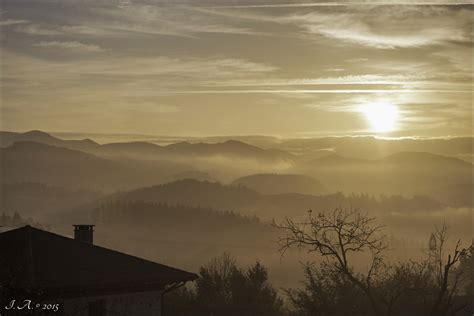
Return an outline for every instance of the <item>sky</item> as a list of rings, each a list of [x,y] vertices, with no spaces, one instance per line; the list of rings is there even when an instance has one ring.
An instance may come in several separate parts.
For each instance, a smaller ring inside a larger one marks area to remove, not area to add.
[[[362,1],[288,1],[194,0],[184,1],[132,0],[0,0],[1,54],[0,129],[19,131],[36,129],[59,132],[116,133],[193,136],[228,135],[270,135],[284,137],[315,137],[331,135],[362,135],[439,137],[454,136],[472,136],[473,1],[450,0]]]

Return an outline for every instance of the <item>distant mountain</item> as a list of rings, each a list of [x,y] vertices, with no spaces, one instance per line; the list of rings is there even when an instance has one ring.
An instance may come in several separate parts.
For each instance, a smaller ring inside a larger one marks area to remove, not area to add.
[[[11,146],[13,143],[21,141],[33,141],[45,143],[53,143],[59,139],[56,138],[42,131],[33,130],[28,132],[22,133],[9,132],[3,131],[0,132],[0,141],[1,147]]]
[[[116,143],[101,145],[89,140],[61,140],[39,130],[25,133],[0,132],[2,162],[2,182],[36,182],[71,188],[88,188],[101,191],[125,190],[187,178],[212,181],[218,180],[227,182],[245,175],[275,173],[301,175],[314,178],[329,187],[347,193],[369,192],[373,194],[429,195],[434,196],[440,187],[451,188],[473,182],[473,167],[471,163],[452,157],[465,151],[466,139],[418,140],[421,148],[430,147],[434,144],[444,144],[445,148],[453,148],[452,155],[446,156],[420,151],[402,151],[368,159],[355,158],[341,154],[339,150],[330,147],[333,142],[347,149],[363,151],[375,144],[380,144],[379,154],[397,148],[414,147],[415,140],[383,140],[359,137],[339,139],[327,138],[315,141],[294,140],[286,144],[298,145],[301,156],[295,156],[276,149],[264,149],[238,141],[230,140],[220,143],[192,143],[182,142],[164,146],[143,142]],[[279,177],[269,180],[261,176],[245,180],[247,186],[263,193],[286,193],[290,192],[319,194],[321,188],[300,177],[283,179]],[[314,144],[333,154],[315,159],[306,160],[304,152]],[[449,194],[450,201],[458,195],[461,199],[455,203],[465,203],[469,190],[462,190],[463,195]],[[199,170],[206,170],[210,175],[199,174]]]
[[[424,167],[431,166],[429,167],[451,168],[472,168],[473,165],[470,163],[456,158],[443,156],[425,152],[399,152],[380,159],[376,161],[379,163],[399,165],[405,166]]]
[[[399,152],[382,158],[373,160],[348,158],[337,155],[330,155],[301,164],[295,168],[294,172],[316,177],[329,186],[345,192],[371,192],[377,194],[401,194],[405,195],[426,194],[432,195],[441,186],[451,187],[460,184],[473,182],[473,164],[456,158],[422,152]]]
[[[377,159],[372,160],[364,159],[360,159],[345,157],[335,154],[328,155],[308,162],[308,165],[318,166],[316,165],[325,166],[344,166],[367,165],[385,164],[398,165],[406,167],[411,166],[422,167],[427,165],[432,166],[437,165],[445,167],[450,166],[450,167],[471,168],[472,164],[463,160],[451,157],[445,156],[424,152],[399,152]]]
[[[85,188],[108,192],[120,189],[128,189],[162,182],[166,176],[185,170],[189,170],[189,166],[171,162],[155,162],[121,161],[102,158],[85,152],[33,142],[17,142],[7,148],[0,148],[0,154],[2,175],[1,182],[6,183],[34,182],[69,188]]]
[[[356,137],[333,137],[311,138],[282,140],[278,142],[271,143],[272,147],[280,149],[290,153],[301,153],[303,157],[307,157],[306,161],[311,160],[311,157],[320,156],[321,151],[325,151],[329,150],[341,156],[372,160],[373,159],[378,159],[399,152],[412,152],[416,151],[460,158],[468,157],[472,158],[474,141],[473,137],[430,138],[411,138],[391,139],[379,138],[372,136],[360,136]]]
[[[82,140],[62,140],[40,131],[33,131],[25,133],[0,132],[0,146],[3,147],[11,146],[13,143],[21,141],[29,141],[47,144],[70,149],[79,150],[89,153],[108,158],[113,157],[117,157],[137,159],[173,159],[177,157],[184,159],[196,158],[201,157],[205,158],[214,157],[224,157],[250,160],[254,160],[258,162],[267,162],[290,161],[295,160],[294,156],[281,150],[273,149],[264,149],[238,141],[230,140],[220,143],[194,143],[182,142],[164,146],[160,146],[152,143],[142,142],[113,143],[101,145],[94,142],[88,139]]]
[[[241,185],[254,190],[260,193],[267,194],[297,193],[319,195],[327,192],[327,190],[319,181],[314,178],[306,176],[294,174],[256,174],[237,179],[232,183],[235,185]]]
[[[79,151],[29,141],[27,142],[17,142],[8,147],[0,149],[2,168],[3,173],[2,182],[16,183],[21,182],[34,182],[67,187],[84,187],[93,186],[97,189],[97,185],[105,185],[109,183],[104,179],[115,178],[121,173],[121,166],[117,163]]]
[[[426,152],[459,158],[472,163],[473,154],[472,150],[474,143],[474,137],[418,138],[381,138],[373,136],[359,136],[300,138],[287,139],[279,137],[256,135],[234,135],[210,137],[156,136],[147,135],[105,134],[69,133],[55,133],[59,138],[66,137],[70,139],[88,137],[101,140],[101,143],[132,141],[144,141],[161,144],[169,144],[187,141],[194,143],[200,142],[209,143],[220,143],[230,140],[238,141],[264,149],[273,148],[299,156],[306,162],[322,156],[329,152],[335,153],[344,157],[351,157],[363,159],[378,159],[399,152],[411,152],[415,151]]]
[[[415,138],[387,139],[370,136],[350,137],[332,137],[289,139],[261,136],[232,136],[193,138],[189,138],[193,143],[180,142],[180,145],[172,146],[167,150],[179,152],[202,146],[188,146],[202,144],[202,142],[212,145],[224,144],[228,141],[254,146],[270,153],[280,153],[284,159],[297,157],[305,161],[309,161],[329,151],[343,157],[350,157],[370,160],[377,159],[399,152],[423,152],[461,158],[467,161],[471,161],[473,153],[474,138],[470,137],[435,138]],[[0,132],[0,147],[12,145],[16,141],[33,141],[100,154],[94,151],[98,145],[89,139],[79,140],[62,140],[40,131],[33,131],[25,133]],[[185,137],[166,137],[166,143],[176,142],[185,139]],[[152,136],[142,136],[141,139],[154,139],[151,143],[163,141],[158,136],[155,140]],[[128,146],[119,145],[123,150]],[[137,135],[130,139],[140,139]],[[112,139],[119,139],[116,134]],[[84,137],[88,135],[79,135],[77,137]],[[124,144],[132,144],[136,142],[129,142]],[[142,140],[136,143],[144,143]],[[68,143],[59,143],[59,141]]]
[[[7,147],[12,145],[16,142],[21,142],[26,141],[46,144],[70,149],[79,150],[87,152],[94,152],[101,146],[90,139],[76,140],[64,140],[54,137],[47,133],[40,131],[35,130],[30,132],[20,133],[8,132],[0,131],[0,147]]]
[[[115,143],[105,144],[100,147],[97,151],[99,155],[103,155],[109,157],[113,157],[136,158],[140,159],[161,158],[163,154],[162,147],[158,145],[150,143],[144,142],[130,142],[126,143]]]
[[[195,144],[184,142],[173,144],[163,147],[164,152],[168,154],[186,156],[198,156],[202,157],[217,156],[222,156],[238,158],[253,159],[263,162],[266,161],[290,160],[294,159],[294,156],[285,152],[279,150],[269,149],[267,150],[238,141],[233,140],[229,140],[222,143],[208,144],[210,143],[195,143]]]

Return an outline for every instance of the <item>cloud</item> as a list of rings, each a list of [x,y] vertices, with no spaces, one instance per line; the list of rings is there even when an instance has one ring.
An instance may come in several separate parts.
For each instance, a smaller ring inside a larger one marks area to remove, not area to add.
[[[399,74],[390,75],[368,74],[364,74],[362,75],[350,75],[335,77],[304,78],[282,79],[243,80],[229,80],[225,82],[213,82],[205,83],[202,85],[217,86],[296,86],[319,85],[395,85],[414,84],[426,79],[422,74],[417,75]],[[339,72],[345,70],[342,69],[329,70]]]
[[[261,34],[239,24],[236,24],[224,19],[219,19],[212,15],[203,11],[194,10],[191,6],[165,6],[134,3],[128,3],[122,6],[97,9],[97,18],[91,18],[90,24],[96,28],[110,31],[138,33],[152,35],[162,35],[182,37],[194,37],[201,33],[243,34]]]
[[[25,23],[29,25],[15,28],[17,32],[33,35],[45,36],[56,35],[80,35],[102,37],[122,37],[141,35],[175,36],[185,38],[195,38],[202,34],[230,34],[251,35],[262,34],[238,23],[234,23],[226,19],[219,18],[212,14],[195,10],[190,6],[162,5],[154,5],[128,2],[120,5],[110,3],[103,5],[94,6],[94,10],[86,11],[82,9],[83,14],[67,16],[67,24],[57,24],[58,20],[47,22],[43,20],[30,23],[25,20],[7,20],[2,22],[6,25]],[[68,12],[76,7],[71,3],[67,3],[60,11]]]
[[[414,1],[386,0],[381,0],[357,1],[348,0],[344,1],[320,2],[289,3],[269,3],[265,4],[221,5],[212,6],[212,8],[222,8],[245,9],[277,8],[300,8],[323,7],[368,6],[375,6],[373,5],[382,6],[407,5],[418,6],[453,6],[470,5],[474,4],[474,1],[470,0],[454,0],[448,1],[444,0],[420,1],[412,0]]]
[[[460,10],[452,12],[445,8],[425,8],[421,10],[416,7],[397,7],[378,7],[361,10],[355,10],[340,12],[314,12],[302,14],[292,14],[285,17],[280,21],[288,23],[294,23],[301,27],[309,34],[320,35],[327,38],[383,49],[406,48],[440,44],[456,41],[461,42],[470,42],[470,18],[471,14],[469,10]]]
[[[271,65],[258,63],[243,59],[227,58],[174,58],[162,56],[154,57],[119,57],[109,56],[101,58],[68,60],[69,61],[53,61],[6,53],[2,60],[4,71],[3,77],[6,82],[27,81],[33,81],[37,84],[43,83],[48,85],[76,79],[82,82],[85,77],[92,81],[100,79],[102,83],[109,83],[113,85],[122,82],[127,85],[129,89],[135,89],[139,91],[145,87],[170,86],[189,85],[212,79],[219,80],[234,78],[250,78],[268,74],[279,69]],[[77,43],[65,42],[43,42],[38,44],[44,47],[57,47],[67,49],[77,49]]]
[[[242,59],[226,58],[217,59],[195,58],[185,58],[154,57],[150,58],[130,58],[110,59],[105,65],[103,61],[97,62],[92,61],[83,63],[77,70],[84,73],[129,76],[148,76],[175,75],[196,78],[209,78],[215,77],[219,78],[226,77],[239,77],[245,75],[271,72],[277,69],[276,67],[269,65],[257,63]]]
[[[7,19],[5,20],[1,20],[0,22],[0,26],[5,26],[21,24],[28,23],[28,21],[26,20],[11,19]]]
[[[101,52],[105,50],[99,46],[96,45],[86,44],[76,41],[43,41],[36,44],[34,45],[38,47],[49,48],[54,48],[67,50],[71,50],[77,52],[84,52],[88,53],[95,52]]]
[[[16,84],[20,83],[24,88],[26,84],[34,84],[36,89],[59,86],[66,82],[70,85],[84,89],[91,93],[96,88],[88,86],[97,81],[116,95],[138,95],[144,96],[182,95],[269,94],[279,95],[350,94],[379,94],[383,93],[391,95],[403,93],[416,95],[420,93],[463,94],[470,95],[470,87],[447,87],[426,81],[432,79],[414,74],[378,75],[374,74],[333,77],[293,79],[270,79],[279,68],[271,65],[258,63],[243,59],[223,58],[219,59],[205,58],[137,57],[113,57],[62,61],[49,61],[33,58],[8,55],[5,60],[9,62],[4,65],[4,79],[6,83]]]
[[[63,32],[60,31],[55,29],[47,28],[44,27],[36,24],[27,24],[29,25],[24,25],[17,28],[16,27],[16,31],[29,34],[32,35],[39,35],[48,36],[61,35]]]
[[[33,23],[29,23],[30,24],[20,26],[15,29],[16,32],[18,32],[36,36],[36,35],[41,36],[68,35],[77,35],[100,36],[110,36],[117,35],[117,31],[109,30],[105,28],[89,26],[90,25],[42,25]],[[25,23],[28,23],[26,20]]]
[[[437,93],[458,94],[460,93],[471,94],[471,90],[453,90],[431,89],[329,89],[256,89],[233,89],[231,90],[172,90],[156,91],[157,94],[389,94],[412,93]]]
[[[3,101],[8,108],[23,109],[22,116],[7,116],[14,125],[22,121],[37,124],[33,116],[41,114],[55,126],[50,115],[59,114],[66,119],[64,125],[80,126],[75,113],[98,113],[100,108],[117,114],[121,121],[141,119],[138,127],[154,128],[160,124],[142,119],[156,117],[170,122],[169,129],[174,131],[181,116],[197,124],[194,130],[211,128],[214,124],[213,118],[228,114],[211,132],[223,133],[233,120],[249,120],[249,128],[238,126],[244,133],[279,127],[283,132],[325,131],[333,122],[345,130],[344,122],[354,122],[353,99],[360,96],[366,99],[403,96],[408,100],[398,102],[411,120],[423,116],[430,117],[430,106],[410,107],[402,105],[406,102],[423,102],[427,104],[441,100],[459,104],[460,114],[470,118],[472,69],[471,24],[472,6],[415,6],[385,5],[369,3],[347,5],[345,1],[308,4],[285,1],[208,0],[158,1],[138,0],[118,6],[107,0],[85,6],[73,0],[50,2],[34,8],[7,0],[8,15],[3,15],[6,37],[2,69]],[[232,4],[256,3],[269,5],[234,8],[211,6],[225,3]],[[450,120],[449,111],[454,109],[446,104],[446,113],[438,110],[435,114]],[[256,119],[274,122],[262,126]],[[185,125],[183,133],[193,130]],[[83,124],[91,124],[88,119],[81,120]]]
[[[441,51],[437,51],[432,54],[439,57],[440,57],[447,61],[452,67],[454,71],[451,72],[451,74],[458,74],[469,78],[468,80],[464,80],[472,84],[474,74],[473,73],[473,53],[472,42],[470,49],[460,49],[457,47],[449,47]]]
[[[458,82],[450,81],[456,77],[442,77],[420,71],[409,72],[405,71],[401,71],[390,74],[371,74],[349,75],[334,77],[304,78],[255,78],[229,79],[224,81],[208,80],[204,80],[198,85],[202,88],[207,88],[214,91],[218,88],[224,90],[228,93],[233,90],[236,93],[308,93],[312,94],[319,93],[380,93],[384,92],[388,93],[399,92],[403,91],[408,93],[423,92],[456,93],[469,93],[470,89],[470,85],[462,81]]]
[[[116,35],[116,32],[105,27],[92,26],[88,25],[65,25],[60,27],[59,26],[60,31],[65,34],[77,34],[81,35],[98,36],[109,36]]]
[[[312,39],[319,44],[321,37],[334,41],[327,43],[350,43],[380,49],[409,48],[421,47],[431,45],[443,45],[454,42],[461,42],[470,45],[472,34],[471,9],[458,3],[454,6],[448,5],[431,6],[409,5],[403,5],[395,1],[386,3],[378,2],[361,2],[360,5],[354,6],[352,1],[350,8],[345,4],[338,5],[319,3],[313,5],[322,6],[322,9],[314,9],[296,10],[299,4],[289,4],[286,10],[271,10],[272,5],[264,5],[261,10],[250,11],[246,10],[247,6],[237,7],[231,7],[221,6],[199,9],[200,11],[232,19],[248,20],[285,25],[293,27],[307,39]],[[313,4],[301,4],[304,7],[311,7]],[[288,33],[293,31],[288,27]]]

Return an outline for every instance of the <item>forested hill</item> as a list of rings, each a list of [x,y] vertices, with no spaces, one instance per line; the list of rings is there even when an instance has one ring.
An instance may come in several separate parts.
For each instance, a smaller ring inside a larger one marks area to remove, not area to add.
[[[207,207],[194,207],[182,205],[170,205],[163,203],[158,203],[133,201],[109,201],[101,204],[94,209],[92,213],[92,217],[96,223],[132,226],[153,230],[174,228],[181,232],[202,234],[212,232],[216,233],[245,232],[252,232],[257,233],[270,228],[268,224],[261,221],[257,217],[244,216],[234,212],[224,211],[220,211]]]
[[[193,207],[213,208],[219,210],[235,211],[247,215],[255,215],[268,219],[285,217],[311,209],[323,209],[330,210],[338,207],[357,208],[368,211],[389,212],[395,211],[404,213],[422,210],[434,210],[442,208],[443,204],[428,197],[420,196],[411,197],[393,196],[381,196],[375,197],[367,194],[347,195],[339,193],[318,196],[292,193],[284,194],[261,194],[240,185],[224,185],[217,183],[187,179],[174,182],[116,194],[108,197],[107,200],[131,201],[137,201],[157,203],[164,203],[170,205],[183,205]]]

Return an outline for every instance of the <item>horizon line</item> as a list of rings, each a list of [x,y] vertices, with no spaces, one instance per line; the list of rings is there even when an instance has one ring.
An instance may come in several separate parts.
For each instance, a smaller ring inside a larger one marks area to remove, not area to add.
[[[474,138],[474,135],[456,135],[434,136],[406,135],[408,136],[397,136],[357,133],[359,134],[332,134],[308,136],[286,136],[271,134],[228,134],[224,135],[222,134],[218,135],[214,134],[207,135],[193,136],[169,135],[157,134],[123,133],[105,132],[91,132],[69,131],[48,131],[37,129],[30,129],[23,131],[2,129],[0,132],[9,132],[21,134],[32,132],[41,132],[52,136],[64,134],[88,135],[90,136],[94,135],[107,136],[124,136],[168,138],[198,139],[207,138],[221,138],[244,137],[265,137],[279,139],[283,140],[300,139],[334,138],[357,138],[370,137],[379,139],[396,140],[410,139],[417,140],[444,139],[467,138]]]

